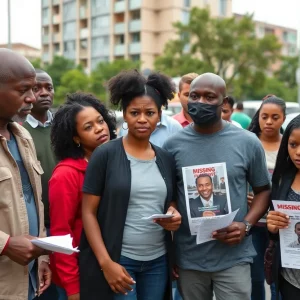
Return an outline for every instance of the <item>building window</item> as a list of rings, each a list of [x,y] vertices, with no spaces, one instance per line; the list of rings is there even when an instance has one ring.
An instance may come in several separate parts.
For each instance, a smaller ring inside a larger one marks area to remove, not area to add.
[[[219,0],[219,9],[220,7],[219,12],[219,14],[222,16],[226,16],[227,10],[227,0]]]
[[[131,19],[134,20],[140,20],[141,18],[140,10],[134,10],[136,11],[132,11],[131,15]]]
[[[83,49],[87,49],[88,47],[88,43],[87,39],[82,39],[84,40],[80,40],[80,48]]]
[[[119,34],[121,35],[116,35],[115,39],[116,43],[116,45],[118,45],[122,44],[122,46],[125,42],[125,38],[124,34]]]
[[[131,41],[132,39],[132,43],[136,43],[140,42],[140,34],[138,31],[137,33],[133,33],[132,36]]]
[[[43,8],[42,13],[42,23],[44,24],[48,24],[49,22],[49,12],[50,12],[49,8]]]
[[[63,36],[64,40],[71,40],[76,39],[76,21],[72,21],[74,22],[68,22],[64,23],[63,34]]]
[[[61,44],[58,43],[54,44],[54,52],[56,55],[59,51],[60,53],[60,45]]]
[[[91,45],[91,53],[92,57],[96,57],[101,55],[99,54],[105,55],[109,55],[109,36],[102,36],[100,37],[92,38]]]
[[[185,3],[183,4],[185,8],[186,7],[190,7],[191,5],[191,1],[189,0],[184,0],[183,2]]]
[[[92,19],[92,29],[96,29],[105,27],[109,27],[109,16],[100,16],[102,17],[98,16],[100,17],[96,17]]]
[[[74,20],[76,20],[76,1],[72,1],[64,4],[63,9],[63,17],[65,21]]]
[[[134,61],[139,61],[140,59],[140,55],[138,54],[134,55],[131,55],[131,60]]]
[[[182,11],[182,23],[185,25],[189,23],[190,13],[189,11]]]

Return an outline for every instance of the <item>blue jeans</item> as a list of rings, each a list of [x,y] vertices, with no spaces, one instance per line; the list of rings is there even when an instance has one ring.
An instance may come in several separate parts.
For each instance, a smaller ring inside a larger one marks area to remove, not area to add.
[[[156,259],[149,261],[139,261],[128,258],[124,256],[121,256],[119,263],[124,267],[134,280],[136,284],[132,286],[133,290],[128,292],[128,295],[119,294],[115,294],[114,299],[117,300],[159,300],[163,300],[166,290],[168,282],[168,266],[166,254]]]
[[[174,280],[172,283],[172,288],[173,300],[182,300],[182,298],[179,292],[177,285],[177,280]]]

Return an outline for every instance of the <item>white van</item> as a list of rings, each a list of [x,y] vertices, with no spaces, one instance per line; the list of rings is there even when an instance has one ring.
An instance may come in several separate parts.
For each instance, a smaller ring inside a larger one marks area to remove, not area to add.
[[[262,101],[262,100],[254,100],[249,101],[243,101],[244,110],[244,114],[245,113],[252,118],[254,118],[253,117],[258,109],[260,108]],[[294,102],[286,102],[286,114],[300,112],[300,107],[298,103]],[[236,104],[235,105],[236,107]]]

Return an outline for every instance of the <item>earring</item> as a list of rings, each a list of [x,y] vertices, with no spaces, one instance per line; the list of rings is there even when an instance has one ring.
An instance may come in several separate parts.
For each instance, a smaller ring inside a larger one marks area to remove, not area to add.
[[[124,130],[128,130],[128,124],[126,129],[125,127],[124,129],[124,124],[126,123],[127,125],[127,122],[125,120],[122,125],[122,127]]]
[[[79,142],[77,145],[78,148],[81,146]]]

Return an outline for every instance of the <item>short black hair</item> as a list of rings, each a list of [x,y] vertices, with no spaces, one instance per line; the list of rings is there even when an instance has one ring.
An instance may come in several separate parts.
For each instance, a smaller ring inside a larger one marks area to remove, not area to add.
[[[236,109],[241,110],[243,110],[244,109],[243,102],[238,102],[236,106]]]
[[[261,131],[261,129],[259,123],[259,118],[260,112],[262,108],[265,104],[274,104],[280,107],[282,111],[284,116],[286,115],[286,105],[284,100],[275,96],[272,96],[270,95],[263,101],[260,107],[253,117],[251,122],[248,128],[248,130],[254,133],[258,136],[260,135]]]
[[[80,92],[75,92],[77,93],[67,94],[65,103],[57,109],[59,110],[55,114],[52,125],[51,134],[51,143],[55,154],[58,160],[62,160],[68,158],[78,159],[84,157],[84,150],[76,145],[73,139],[73,137],[77,135],[76,124],[76,115],[85,107],[92,107],[100,113],[108,126],[110,134],[110,139],[116,139],[116,119],[114,113],[110,112],[94,95]]]
[[[147,95],[151,97],[155,102],[159,111],[163,105],[167,108],[168,104],[168,100],[171,100],[173,98],[176,91],[175,86],[172,82],[171,78],[163,74],[156,72],[150,74],[147,79],[139,72],[136,70],[124,70],[117,75],[111,78],[108,82],[108,88],[110,92],[110,99],[111,103],[118,106],[125,111],[128,106],[133,99],[140,96]]]
[[[298,170],[294,164],[291,160],[288,151],[288,141],[291,134],[295,129],[299,129],[300,127],[300,115],[299,115],[290,121],[290,122],[286,128],[282,137],[281,144],[278,153],[275,167],[274,172],[272,176],[272,183],[276,185],[278,185],[284,180],[285,176],[291,173],[297,174],[296,173]]]
[[[300,224],[300,222],[297,222],[295,225],[295,230],[298,224],[299,226]]]
[[[232,109],[235,103],[235,102],[234,98],[231,96],[226,97],[228,98],[228,104],[229,104]]]
[[[211,176],[208,174],[202,174],[198,175],[195,181],[197,187],[197,182],[199,178],[203,178],[208,177],[210,179],[211,183],[213,183],[212,180]]]

